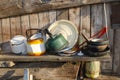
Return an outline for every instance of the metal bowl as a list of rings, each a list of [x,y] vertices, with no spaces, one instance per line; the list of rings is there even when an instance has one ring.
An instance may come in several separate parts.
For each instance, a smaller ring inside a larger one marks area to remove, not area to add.
[[[108,40],[100,39],[93,39],[89,41],[88,44],[91,45],[98,45],[98,46],[102,45],[106,45],[107,44],[108,46],[109,42]]]
[[[98,52],[103,51],[109,46],[106,44],[102,45],[88,45],[88,49],[94,52]]]

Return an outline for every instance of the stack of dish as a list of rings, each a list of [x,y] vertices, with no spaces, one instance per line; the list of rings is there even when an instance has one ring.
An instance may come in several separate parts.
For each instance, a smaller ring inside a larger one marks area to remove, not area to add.
[[[87,46],[82,49],[82,52],[86,55],[94,57],[94,56],[98,57],[96,56],[102,56],[107,54],[108,51],[109,53],[109,49],[108,45],[109,41],[108,40],[100,39],[94,39],[89,41]]]

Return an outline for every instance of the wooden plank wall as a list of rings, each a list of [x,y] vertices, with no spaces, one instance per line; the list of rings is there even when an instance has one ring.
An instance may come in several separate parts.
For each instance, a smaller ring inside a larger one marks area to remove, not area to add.
[[[68,20],[72,21],[76,26],[77,27],[79,32],[81,32],[80,31],[84,33],[89,37],[98,31],[105,26],[104,20],[103,5],[104,4],[98,4],[94,5],[90,5],[78,7],[73,8],[69,8],[57,10],[55,10],[43,12],[32,14],[26,15],[15,17],[11,17],[3,19],[0,19],[0,42],[5,42],[10,40],[13,36],[17,35],[21,35],[21,34],[25,36],[25,33],[26,29],[31,28],[41,28],[47,26],[48,26],[57,20],[65,19]],[[102,70],[103,72],[106,71],[106,70],[111,72],[112,70],[112,65],[111,61],[107,62],[102,62]],[[110,36],[110,46],[114,45],[113,44],[113,36]],[[110,27],[110,15],[108,15],[108,26]],[[108,14],[110,10],[109,5],[110,4],[107,4],[107,12]],[[110,35],[112,32],[112,31],[110,28]],[[104,35],[103,38],[106,38]],[[80,34],[79,37],[81,37]]]
[[[113,72],[119,74],[120,74],[120,68],[119,70],[120,66],[120,46],[119,48],[120,42],[120,36],[119,38],[120,34],[120,26],[113,26],[115,24],[120,24],[120,9],[119,11],[120,7],[120,1],[119,3],[115,3],[111,4],[112,12],[111,20],[112,18],[111,23],[112,23],[113,35],[113,39],[114,37],[113,41],[114,45],[113,43],[113,51],[112,49],[113,53]]]

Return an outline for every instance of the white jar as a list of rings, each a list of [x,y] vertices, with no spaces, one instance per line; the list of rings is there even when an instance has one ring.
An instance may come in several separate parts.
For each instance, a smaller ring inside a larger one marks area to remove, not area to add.
[[[11,44],[12,52],[16,54],[25,54],[23,55],[27,54],[27,47],[26,46],[27,40],[24,36],[20,35],[18,35],[14,37],[10,40]]]

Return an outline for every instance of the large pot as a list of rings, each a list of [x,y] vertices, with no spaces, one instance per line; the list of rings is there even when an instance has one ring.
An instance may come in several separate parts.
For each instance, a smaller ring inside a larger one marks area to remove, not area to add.
[[[44,33],[39,29],[28,29],[26,32],[27,38],[28,36],[27,43],[27,51],[28,55],[35,56],[39,56],[45,53],[46,51],[46,50],[44,42],[44,34],[43,36]],[[36,33],[31,36],[28,35],[28,33],[32,30],[37,30],[37,33]]]

